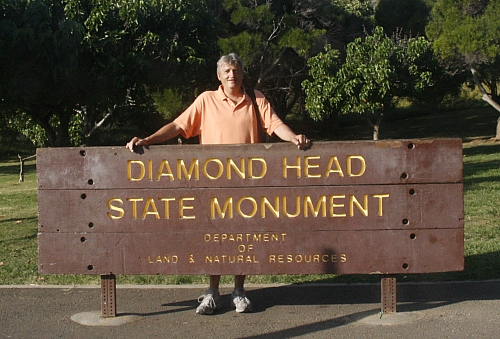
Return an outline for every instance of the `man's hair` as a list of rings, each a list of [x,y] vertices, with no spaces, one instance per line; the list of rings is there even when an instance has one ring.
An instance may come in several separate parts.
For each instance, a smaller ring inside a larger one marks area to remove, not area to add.
[[[244,70],[243,63],[240,57],[235,53],[231,53],[223,56],[218,60],[217,65],[217,72],[218,74],[223,65],[236,65],[240,68],[243,73]]]

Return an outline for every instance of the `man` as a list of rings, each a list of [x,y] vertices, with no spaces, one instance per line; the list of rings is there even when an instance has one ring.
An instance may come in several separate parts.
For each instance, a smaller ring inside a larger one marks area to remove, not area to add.
[[[284,141],[292,142],[300,149],[307,147],[311,141],[303,135],[297,135],[279,118],[261,92],[255,91],[255,100],[260,114],[261,124],[257,120],[257,114],[254,110],[252,100],[246,93],[242,84],[244,76],[243,64],[238,55],[232,53],[222,57],[217,63],[217,76],[221,84],[217,91],[206,91],[196,98],[192,105],[183,112],[180,116],[151,135],[143,139],[135,137],[125,146],[133,152],[135,146],[146,146],[163,142],[180,135],[188,138],[199,135],[201,144],[229,144],[256,143],[260,142],[259,125],[270,135],[275,134]],[[200,304],[196,310],[196,314],[211,314],[220,307],[220,296],[219,289],[220,275],[211,275],[210,280],[210,286],[198,300]],[[244,283],[245,275],[236,275],[232,297],[232,302],[238,313],[252,311],[252,304],[245,294]]]

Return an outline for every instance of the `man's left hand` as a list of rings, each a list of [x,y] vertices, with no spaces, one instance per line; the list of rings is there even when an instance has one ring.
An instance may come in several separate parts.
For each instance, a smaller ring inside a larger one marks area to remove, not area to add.
[[[301,135],[296,135],[292,140],[292,141],[296,146],[297,144],[298,149],[304,149],[308,147],[311,143],[311,140],[309,139],[304,135],[300,134]]]

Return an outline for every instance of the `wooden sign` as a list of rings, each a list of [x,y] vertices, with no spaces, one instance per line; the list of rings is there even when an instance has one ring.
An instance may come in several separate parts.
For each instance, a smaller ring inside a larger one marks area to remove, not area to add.
[[[463,270],[463,219],[462,148],[460,139],[318,142],[303,152],[290,143],[240,145],[196,145],[152,146],[133,153],[123,147],[52,148],[37,150],[39,217],[39,269],[41,273],[110,274],[314,274],[421,273]]]

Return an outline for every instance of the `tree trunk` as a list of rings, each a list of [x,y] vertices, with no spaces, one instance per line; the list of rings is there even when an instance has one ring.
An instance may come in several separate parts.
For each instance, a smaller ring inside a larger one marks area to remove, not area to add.
[[[50,146],[54,146],[56,139],[56,134],[49,122],[50,118],[50,116],[46,116],[42,117],[35,113],[31,114],[32,113],[28,113],[37,124],[42,127],[43,131],[44,130],[48,140]]]
[[[63,147],[70,146],[69,126],[71,115],[71,114],[65,111],[63,111],[59,116],[60,121],[57,136],[55,142],[53,146],[56,147]]]
[[[114,110],[108,109],[108,113],[97,123],[95,123],[93,127],[90,130],[90,131],[84,133],[85,137],[85,138],[89,138],[107,119],[108,118],[112,115]],[[115,106],[116,108],[116,105]]]
[[[380,126],[379,125],[375,125],[373,129],[373,140],[375,141],[379,140],[379,130]]]
[[[500,116],[497,120],[496,133],[496,135],[494,139],[496,141],[500,141]]]
[[[471,66],[471,71],[473,76],[473,80],[478,87],[482,95],[482,100],[486,101],[489,104],[499,112],[500,112],[500,104],[498,104],[494,99],[493,101],[492,95],[489,95],[486,91],[482,83],[476,70],[472,67]],[[496,133],[496,135],[494,139],[496,141],[500,141],[500,116],[497,120]],[[496,97],[496,92],[495,95]]]
[[[373,129],[373,140],[375,141],[379,140],[379,133],[381,124],[383,117],[383,113],[380,113],[375,123],[370,120],[370,118],[368,118],[368,122],[369,124]]]

